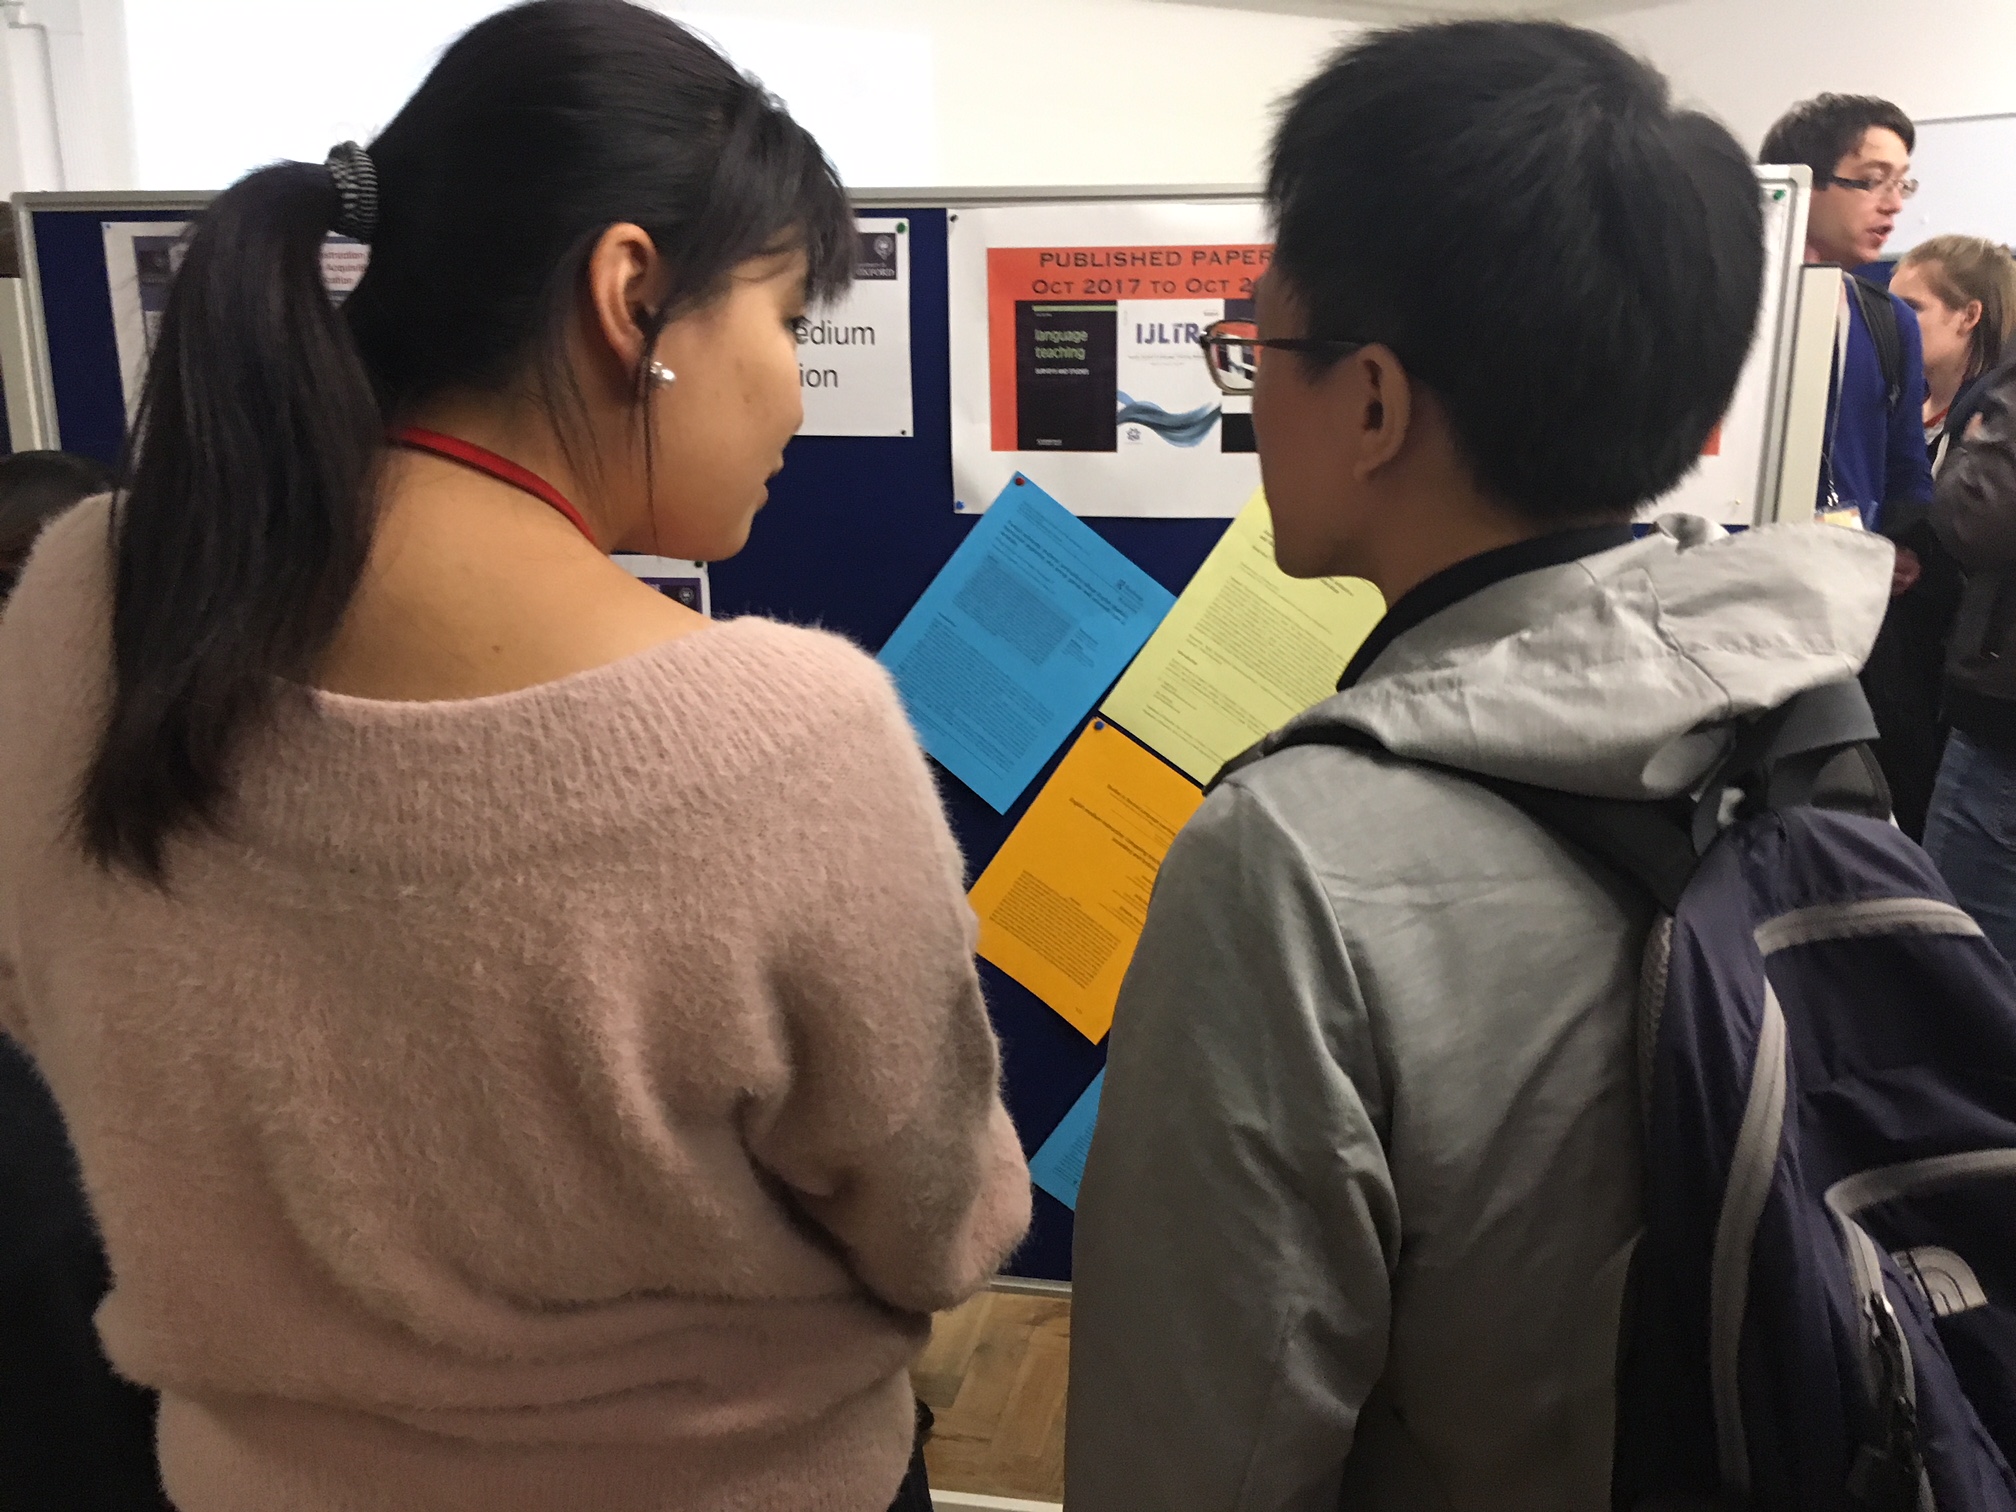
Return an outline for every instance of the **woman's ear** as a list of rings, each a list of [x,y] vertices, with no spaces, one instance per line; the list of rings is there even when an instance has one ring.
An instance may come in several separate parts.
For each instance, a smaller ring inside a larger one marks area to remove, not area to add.
[[[647,313],[663,300],[665,276],[662,260],[651,236],[638,225],[620,222],[603,233],[590,254],[585,275],[591,318],[587,323],[598,347],[607,354],[610,368],[628,388],[645,359]]]
[[[1975,300],[1969,302],[1960,312],[1960,330],[1962,334],[1971,334],[1978,326],[1983,315],[1983,306],[1981,301]]]

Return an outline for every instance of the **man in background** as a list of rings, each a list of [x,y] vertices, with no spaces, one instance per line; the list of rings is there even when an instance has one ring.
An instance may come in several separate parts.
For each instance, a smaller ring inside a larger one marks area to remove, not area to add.
[[[1916,128],[1897,105],[1874,97],[1825,94],[1792,107],[1767,133],[1759,161],[1771,164],[1807,164],[1814,178],[1805,254],[1809,262],[1834,264],[1847,274],[1849,328],[1834,376],[1818,503],[1823,514],[1883,533],[1898,547],[1893,607],[1862,679],[1881,733],[1877,748],[1901,828],[1920,839],[1945,740],[1938,705],[1944,642],[1953,602],[1947,572],[1921,588],[1925,559],[1937,550],[1925,521],[1934,486],[1921,420],[1926,387],[1919,323],[1907,304],[1854,272],[1878,259],[1917,183],[1909,175]]]
[[[1883,529],[1892,514],[1921,515],[1932,495],[1932,479],[1920,422],[1925,383],[1919,327],[1910,308],[1873,284],[1851,282],[1846,360],[1836,375],[1821,486],[1820,508],[1853,507],[1870,530]],[[1759,160],[1771,164],[1807,164],[1814,178],[1805,254],[1808,262],[1834,264],[1849,273],[1878,259],[1916,182],[1908,177],[1916,129],[1897,106],[1877,98],[1826,94],[1794,106],[1769,130]]]

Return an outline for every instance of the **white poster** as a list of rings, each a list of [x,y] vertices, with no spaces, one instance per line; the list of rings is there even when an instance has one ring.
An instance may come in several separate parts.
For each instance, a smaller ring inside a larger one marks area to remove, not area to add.
[[[812,436],[908,437],[913,429],[910,323],[910,224],[900,217],[861,217],[857,219],[860,248],[851,289],[839,302],[808,315],[798,331],[800,372],[805,418],[800,434]]]
[[[339,306],[361,282],[369,266],[370,250],[368,246],[349,238],[331,234],[325,241],[322,254],[322,267],[324,286]]]
[[[1690,513],[1725,524],[1749,525],[1769,515],[1770,492],[1775,490],[1792,352],[1780,335],[1794,297],[1790,287],[1804,247],[1806,201],[1782,167],[1759,168],[1765,208],[1765,268],[1757,330],[1727,413],[1708,440],[1696,465],[1671,492],[1640,511],[1647,520],[1668,513]]]
[[[632,575],[661,593],[704,616],[711,616],[711,582],[707,563],[642,554],[616,553],[612,559]]]
[[[102,226],[116,346],[129,423],[137,411],[149,359],[157,340],[171,282],[181,266],[191,223],[178,221],[106,222]],[[322,259],[324,284],[338,304],[359,285],[369,262],[369,248],[348,238],[331,235],[325,242]]]
[[[999,207],[954,211],[950,221],[951,401],[955,508],[983,512],[1019,472],[1080,516],[1231,518],[1260,484],[1248,399],[1221,394],[1206,369],[1198,339],[1218,319],[1252,319],[1253,286],[1272,258],[1262,207],[1256,200],[1224,203],[1157,202]]]
[[[128,420],[136,413],[147,367],[165,309],[169,285],[181,263],[189,223],[169,221],[123,222],[106,221],[102,225],[115,337]]]

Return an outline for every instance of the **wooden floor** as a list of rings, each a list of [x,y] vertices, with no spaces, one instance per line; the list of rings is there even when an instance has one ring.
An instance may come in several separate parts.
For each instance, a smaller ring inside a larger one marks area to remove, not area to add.
[[[1070,1325],[1070,1299],[991,1292],[939,1319],[931,1343],[913,1373],[916,1392],[936,1413],[936,1426],[926,1452],[934,1489],[1057,1502],[1063,1498],[1063,1454]]]

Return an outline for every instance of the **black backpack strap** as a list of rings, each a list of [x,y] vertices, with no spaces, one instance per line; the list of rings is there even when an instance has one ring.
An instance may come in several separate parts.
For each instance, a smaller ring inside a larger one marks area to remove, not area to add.
[[[1871,336],[1886,391],[1886,412],[1894,412],[1903,392],[1904,370],[1903,344],[1896,311],[1888,291],[1857,274],[1849,274],[1848,285],[1860,308],[1866,326]]]
[[[1877,737],[1873,716],[1858,681],[1851,679],[1806,691],[1747,724],[1698,797],[1659,801],[1611,799],[1571,793],[1482,774],[1439,763],[1400,758],[1481,786],[1649,894],[1665,912],[1672,913],[1704,854],[1726,823],[1743,814],[1815,804],[1888,818],[1889,796],[1867,746]],[[1293,725],[1272,735],[1229,763],[1210,784],[1207,794],[1231,776],[1277,752],[1297,746],[1326,745],[1391,756],[1387,747],[1368,731],[1332,723]]]
[[[1888,818],[1889,793],[1867,748],[1877,739],[1877,726],[1859,681],[1848,679],[1805,691],[1749,723],[1696,801],[1691,827],[1694,847],[1703,853],[1725,824],[1739,815],[1817,804]]]

